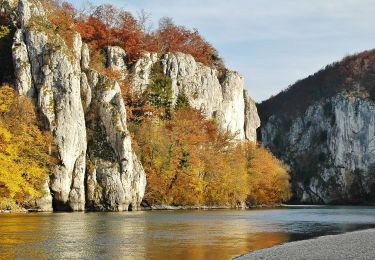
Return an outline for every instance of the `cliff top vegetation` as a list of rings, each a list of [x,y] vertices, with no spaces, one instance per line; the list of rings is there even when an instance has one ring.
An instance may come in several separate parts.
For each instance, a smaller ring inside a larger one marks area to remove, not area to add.
[[[297,82],[275,96],[259,104],[259,111],[262,123],[265,123],[273,113],[282,113],[286,117],[294,117],[303,114],[309,106],[315,103],[331,97],[341,92],[355,93],[369,99],[375,100],[375,50],[369,50],[345,58],[341,61],[331,64],[314,74],[304,79]]]
[[[86,9],[78,10],[68,3],[56,0],[44,0],[43,2],[49,11],[50,20],[64,32],[75,30],[80,33],[84,42],[88,43],[93,52],[99,52],[108,46],[118,46],[123,48],[127,54],[128,62],[132,63],[141,57],[143,52],[155,52],[160,54],[164,54],[168,52],[181,52],[190,54],[198,61],[206,65],[218,67],[219,68],[223,66],[223,62],[215,48],[201,36],[197,29],[192,30],[185,27],[176,25],[170,17],[164,17],[160,19],[158,27],[153,31],[149,25],[150,14],[144,11],[140,12],[137,17],[130,12],[109,4],[105,4],[97,6],[91,5]]]

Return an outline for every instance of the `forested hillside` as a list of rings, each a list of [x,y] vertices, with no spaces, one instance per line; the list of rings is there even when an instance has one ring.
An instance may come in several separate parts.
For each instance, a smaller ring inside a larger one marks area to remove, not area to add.
[[[315,103],[326,99],[332,97],[341,92],[355,92],[366,98],[371,100],[375,100],[375,50],[369,50],[361,53],[345,57],[342,61],[336,62],[326,66],[325,68],[306,78],[298,81],[280,93],[259,104],[259,112],[262,122],[265,123],[271,115],[276,113],[283,114],[284,117],[290,117],[290,119],[303,114],[309,106]]]
[[[262,125],[258,132],[263,144],[281,159],[290,166],[295,200],[308,203],[368,203],[375,200],[375,177],[374,173],[375,159],[374,147],[375,137],[374,131],[375,121],[375,50],[369,50],[345,58],[341,61],[332,64],[311,76],[299,81],[282,92],[258,105]]]

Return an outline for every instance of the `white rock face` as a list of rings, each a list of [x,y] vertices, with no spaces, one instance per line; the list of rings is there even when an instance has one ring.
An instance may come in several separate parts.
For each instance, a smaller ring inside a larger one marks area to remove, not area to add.
[[[207,118],[216,118],[222,129],[227,130],[236,135],[237,140],[242,140],[247,139],[252,141],[256,141],[255,131],[259,124],[259,118],[256,110],[249,106],[249,110],[245,112],[244,79],[239,73],[233,71],[227,70],[221,83],[218,78],[218,71],[195,61],[191,55],[180,53],[169,53],[158,58],[155,54],[147,54],[135,64],[132,75],[132,83],[133,91],[137,93],[142,93],[146,90],[149,83],[153,67],[156,63],[160,62],[164,74],[172,79],[173,104],[175,103],[179,94],[184,94],[188,99],[190,104],[193,108],[201,110]],[[247,117],[247,136],[245,132],[245,113]],[[251,121],[256,118],[258,121]]]
[[[221,110],[223,115],[219,122],[222,128],[227,130],[232,133],[236,133],[236,136],[241,140],[245,139],[245,108],[244,85],[244,79],[239,73],[232,71],[227,71],[225,74],[223,83],[222,84],[223,101]]]
[[[191,106],[202,111],[206,116],[211,118],[217,111],[221,110],[221,106],[223,101],[223,95],[221,86],[217,78],[217,71],[194,61],[194,58],[190,55],[179,53],[169,53],[160,58],[164,74],[171,78],[172,82],[173,103],[175,103],[179,94],[185,94],[188,98]]]
[[[38,107],[45,121],[45,126],[52,131],[58,150],[60,162],[53,171],[50,181],[50,188],[54,197],[53,201],[55,209],[84,210],[85,201],[84,180],[85,169],[86,135],[84,116],[80,96],[80,55],[82,42],[79,35],[75,35],[73,49],[69,52],[64,41],[56,35],[50,35],[42,28],[49,25],[42,7],[38,1],[31,3],[25,0],[21,0],[18,7],[19,21],[21,27],[17,32],[13,52],[16,80],[16,86],[19,93],[36,98]]]
[[[257,128],[259,128],[261,123],[258,113],[257,109],[256,104],[248,94],[246,90],[244,91],[245,107],[245,128],[244,128],[246,139],[251,140],[257,140]]]
[[[90,56],[89,49],[88,45],[84,43],[82,46],[81,61],[81,69],[83,70],[87,70],[89,69],[90,61]]]
[[[148,85],[150,81],[150,78],[153,65],[159,61],[158,55],[155,53],[145,53],[142,58],[138,60],[133,68],[132,75],[132,87],[135,94],[139,93],[143,93],[147,88]]]
[[[87,116],[88,136],[88,157],[89,161],[87,186],[88,188],[88,208],[96,210],[108,210],[115,211],[134,210],[138,208],[143,197],[146,184],[146,178],[142,167],[131,147],[131,138],[126,126],[126,112],[120,89],[118,83],[103,76],[95,75],[99,78],[91,77],[97,83],[89,82],[92,87],[93,97]]]
[[[298,117],[286,131],[282,130],[282,119],[273,116],[262,129],[262,140],[264,145],[271,147],[280,142],[285,149],[283,158],[288,162],[294,171],[295,186],[296,195],[300,201],[310,203],[323,203],[370,200],[375,192],[375,103],[370,100],[350,94],[339,94],[334,97],[309,107],[302,117]]]
[[[126,59],[126,54],[125,50],[119,47],[115,46],[110,46],[106,48],[107,62],[107,67],[115,71],[120,73],[120,79],[123,80],[126,78],[127,73],[127,69],[125,61]]]
[[[117,165],[118,171],[106,169],[107,177],[96,174],[100,179],[97,183],[97,188],[106,190],[106,179],[115,179],[120,176],[120,186],[107,189],[108,196],[104,195],[95,209],[116,210],[128,210],[128,207],[106,207],[115,203],[111,200],[111,196],[122,198],[121,205],[131,205],[134,209],[138,207],[143,196],[145,185],[145,175],[142,167],[136,159],[131,147],[131,141],[126,128],[126,117],[124,105],[117,82],[113,83],[114,87],[112,91],[98,88],[98,81],[103,77],[89,70],[89,52],[87,46],[82,44],[80,35],[75,33],[72,46],[67,46],[64,40],[57,34],[51,32],[51,26],[39,1],[20,0],[18,5],[19,27],[14,41],[13,52],[17,91],[22,95],[27,95],[35,99],[39,111],[43,117],[45,127],[52,131],[58,151],[60,163],[54,169],[49,182],[49,187],[53,196],[53,209],[58,210],[72,210],[77,211],[85,209],[87,189],[85,185],[86,161],[87,140],[96,142],[96,137],[104,140],[108,140],[116,153],[111,166]],[[89,113],[94,110],[102,124],[104,130],[101,136],[87,136],[85,111]],[[89,153],[88,157],[96,162],[96,156]],[[49,193],[43,201],[45,209],[49,207],[44,204],[48,201]]]
[[[17,91],[20,95],[34,96],[34,89],[32,88],[31,69],[30,63],[28,61],[28,56],[27,48],[25,44],[22,39],[23,35],[21,30],[17,30],[15,34],[12,49],[13,58],[16,75],[15,76],[16,79],[14,84]]]
[[[35,200],[35,207],[37,211],[42,212],[49,212],[53,211],[52,203],[53,199],[52,196],[49,191],[49,185],[48,181],[46,181],[43,187],[44,188],[44,192],[46,192],[46,195],[42,197]]]

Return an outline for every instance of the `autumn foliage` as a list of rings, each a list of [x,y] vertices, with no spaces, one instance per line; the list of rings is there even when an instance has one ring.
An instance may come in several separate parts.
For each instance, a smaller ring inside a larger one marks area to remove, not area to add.
[[[125,81],[122,85],[123,97],[127,105],[128,125],[133,136],[133,142],[134,148],[145,170],[147,177],[147,183],[145,199],[149,204],[164,204],[194,206],[204,205],[236,207],[246,205],[273,205],[288,200],[290,196],[289,175],[285,166],[268,151],[251,142],[236,142],[232,134],[220,130],[214,120],[207,120],[200,111],[190,107],[189,101],[183,93],[179,94],[173,103],[171,79],[162,74],[159,64],[155,64],[150,75],[150,83],[142,95],[133,95],[129,82]]]
[[[232,134],[220,130],[215,121],[206,119],[200,111],[190,107],[189,101],[183,93],[179,94],[173,103],[171,79],[162,74],[159,64],[155,64],[150,75],[150,83],[142,95],[133,95],[129,82],[125,81],[122,85],[124,100],[127,105],[128,125],[133,137],[134,148],[145,170],[147,177],[147,183],[145,199],[149,204],[163,204],[193,206],[203,205],[237,207],[247,205],[272,205],[288,200],[290,196],[289,175],[285,166],[268,151],[251,142],[236,142]]]
[[[119,46],[125,49],[129,62],[134,62],[141,57],[143,52],[155,52],[162,54],[169,52],[182,52],[190,54],[198,61],[207,65],[222,66],[222,62],[216,50],[199,33],[196,29],[191,30],[184,27],[175,25],[170,18],[162,18],[159,23],[159,27],[155,30],[150,30],[148,23],[149,15],[143,11],[137,19],[132,13],[108,4],[93,6],[89,9],[78,12],[71,4],[54,0],[44,0],[45,4],[50,13],[49,18],[52,23],[64,30],[73,28],[81,34],[83,41],[89,44],[93,52],[98,52],[102,51],[108,46]]]
[[[275,204],[282,201],[287,201],[291,195],[289,188],[288,190],[290,178],[286,166],[279,161],[270,151],[260,148],[253,144],[250,143],[246,145],[245,154],[248,164],[248,173],[251,180],[249,187],[249,194],[247,200],[250,205],[269,204]]]
[[[46,183],[52,165],[56,162],[51,154],[53,147],[52,137],[49,133],[40,130],[34,107],[30,100],[25,97],[19,97],[14,93],[13,89],[7,86],[1,86],[0,89],[0,209],[22,207],[30,201],[43,195],[44,191],[42,186]]]
[[[214,121],[206,120],[199,111],[189,107],[183,107],[172,112],[170,119],[161,119],[157,116],[146,117],[141,123],[131,124],[131,130],[134,135],[136,150],[146,171],[148,183],[145,198],[148,203],[153,204],[226,206],[234,207],[243,206],[245,202],[251,205],[273,205],[288,200],[290,195],[289,176],[285,166],[281,163],[268,151],[252,143],[238,143],[233,141],[233,137],[228,133],[224,133],[218,129]]]
[[[265,204],[271,205],[288,200],[290,195],[289,176],[286,167],[269,152],[255,144],[235,141],[232,135],[219,129],[214,120],[207,120],[201,112],[190,107],[188,99],[182,93],[172,102],[172,81],[162,73],[159,63],[152,68],[149,85],[142,95],[132,95],[129,79],[122,80],[121,87],[127,108],[128,125],[133,137],[134,148],[146,172],[148,184],[146,190],[145,200],[151,204],[230,206],[231,207]],[[128,62],[135,62],[145,50],[161,54],[176,51],[192,54],[196,60],[211,66],[222,66],[222,62],[214,48],[199,35],[198,31],[175,25],[171,19],[163,18],[156,30],[152,31],[147,28],[147,17],[145,13],[137,19],[129,12],[107,5],[103,5],[79,12],[69,4],[57,1],[47,0],[43,2],[48,10],[48,18],[54,25],[53,31],[64,37],[70,45],[76,30],[91,48],[91,61],[104,65],[103,52],[106,47],[112,45],[123,47],[127,53]],[[34,108],[28,99],[16,96],[10,87],[0,87],[0,208],[9,205],[22,205],[43,194],[43,187],[54,159],[50,154],[52,139],[50,135],[40,130]],[[0,39],[9,39],[10,31],[0,27]],[[103,67],[100,71],[112,78],[118,77],[112,71],[108,71]]]
[[[176,26],[170,18],[162,18],[159,23],[159,28],[154,32],[146,37],[146,50],[159,53],[175,52],[179,52],[191,54],[196,60],[204,64],[209,65],[215,65],[218,60],[220,60],[216,50],[212,46],[212,45],[205,41],[196,29],[192,31],[182,26]]]

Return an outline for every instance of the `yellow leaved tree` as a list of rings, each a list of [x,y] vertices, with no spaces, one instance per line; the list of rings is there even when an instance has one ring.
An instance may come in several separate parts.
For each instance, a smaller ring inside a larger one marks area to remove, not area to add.
[[[34,106],[28,98],[15,95],[13,89],[8,86],[1,86],[0,89],[0,209],[22,207],[31,200],[40,197],[44,194],[43,186],[47,180],[51,167],[55,161],[54,157],[51,154],[53,143],[50,133],[41,131],[38,122]]]
[[[236,142],[231,134],[221,131],[213,121],[205,119],[201,112],[188,106],[173,110],[168,118],[157,115],[144,117],[143,121],[132,124],[131,129],[134,135],[136,152],[141,160],[147,175],[148,184],[146,190],[145,200],[151,204],[161,204],[199,206],[205,205],[210,206],[226,206],[233,207],[242,206],[246,203],[250,205],[273,205],[288,200],[290,196],[289,174],[286,167],[268,151],[251,142]]]
[[[249,192],[247,200],[247,203],[251,205],[271,205],[283,202],[289,200],[291,195],[290,178],[287,167],[272,154],[271,152],[252,143],[247,143],[245,149],[246,155],[248,162],[249,184]]]

